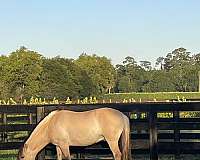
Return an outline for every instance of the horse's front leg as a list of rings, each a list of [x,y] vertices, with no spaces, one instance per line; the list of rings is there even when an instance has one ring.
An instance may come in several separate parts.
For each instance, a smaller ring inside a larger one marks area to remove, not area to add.
[[[56,146],[57,156],[57,160],[62,160],[62,152],[59,146],[57,144]]]
[[[69,146],[67,143],[63,144],[64,143],[61,144],[60,142],[60,144],[56,146],[57,154],[57,156],[58,160],[62,160],[62,154],[65,156],[63,157],[69,160],[71,160]]]

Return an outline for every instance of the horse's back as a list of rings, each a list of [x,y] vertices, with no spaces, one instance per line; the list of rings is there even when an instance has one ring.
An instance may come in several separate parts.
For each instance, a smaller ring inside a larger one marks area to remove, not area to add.
[[[90,127],[94,126],[92,125],[97,125],[97,123],[103,127],[105,127],[101,125],[108,125],[108,126],[112,125],[120,127],[124,120],[124,114],[121,112],[117,110],[110,108],[98,108],[100,109],[89,110],[91,111],[77,112],[65,110],[61,110],[57,112],[53,118],[53,125],[57,124],[58,123],[65,125],[63,126],[72,127],[76,127],[76,128],[80,126],[80,128],[89,126]]]
[[[93,111],[91,112],[76,112],[65,110],[60,110],[53,118],[51,124],[54,128],[56,126],[66,128],[67,130],[71,130],[71,131],[75,129],[77,131],[79,129],[83,130],[89,128],[89,126],[90,126],[94,125],[94,121],[95,115]]]
[[[97,118],[101,121],[114,122],[112,123],[117,122],[117,123],[122,120],[123,120],[124,116],[125,115],[121,112],[115,109],[109,108],[99,108],[101,109],[96,109],[96,114]]]

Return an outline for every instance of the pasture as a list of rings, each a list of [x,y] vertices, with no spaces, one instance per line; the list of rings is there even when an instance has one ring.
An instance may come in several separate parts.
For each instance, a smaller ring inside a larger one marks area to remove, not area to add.
[[[144,160],[149,159],[154,160],[159,159],[163,160],[182,159],[188,159],[188,157],[195,159],[199,159],[200,143],[199,144],[200,136],[200,118],[196,117],[190,118],[180,117],[182,111],[200,111],[200,102],[153,102],[145,103],[126,103],[88,104],[42,105],[4,105],[0,106],[1,120],[0,131],[1,135],[0,144],[0,159],[13,159],[18,149],[24,140],[40,120],[51,111],[58,109],[66,109],[76,111],[81,111],[90,110],[95,108],[108,107],[118,109],[130,117],[131,127],[131,138],[132,154],[136,160]],[[70,148],[74,159],[89,158],[97,159],[97,157],[101,157],[104,159],[112,157],[110,151],[106,143],[99,143],[99,144],[86,147],[74,147]],[[53,146],[49,145],[45,149],[40,156],[41,160],[45,157],[47,159],[55,158],[55,150]],[[162,118],[157,115],[166,112],[171,113],[172,117]],[[146,116],[141,116],[144,112]]]

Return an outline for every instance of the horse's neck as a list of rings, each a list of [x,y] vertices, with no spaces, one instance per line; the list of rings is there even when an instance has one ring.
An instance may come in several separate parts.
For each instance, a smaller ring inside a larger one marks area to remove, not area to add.
[[[48,124],[50,120],[54,114],[55,113],[51,113],[41,121],[34,130],[26,142],[26,145],[27,143],[29,149],[36,154],[42,149],[49,143],[48,132]]]
[[[29,149],[36,154],[49,143],[47,132],[47,127],[42,126],[41,128],[38,128],[37,132],[33,132],[29,138],[26,143],[27,144]]]

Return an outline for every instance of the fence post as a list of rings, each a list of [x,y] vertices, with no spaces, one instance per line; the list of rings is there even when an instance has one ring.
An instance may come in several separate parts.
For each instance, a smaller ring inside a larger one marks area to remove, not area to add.
[[[38,123],[44,118],[45,114],[44,107],[37,107],[37,123]],[[44,160],[45,158],[45,149],[43,149],[38,155],[37,157],[39,157],[36,159],[40,160]]]
[[[150,160],[158,160],[158,148],[157,133],[157,124],[156,126],[157,118],[157,112],[154,111],[150,111],[149,114],[149,126],[150,142]]]
[[[137,119],[141,120],[141,115],[142,113],[141,112],[137,112],[136,115],[137,115]],[[142,129],[140,127],[137,129],[137,133],[140,134],[142,133]]]
[[[29,124],[33,124],[33,114],[31,112],[29,115]]]
[[[178,145],[180,141],[180,129],[178,127],[175,127],[174,130],[174,141],[175,145],[177,145],[176,149],[175,158],[176,159],[180,159],[180,150],[178,146]],[[179,120],[180,116],[179,115],[179,111],[174,111],[173,114],[174,122],[177,123]],[[176,124],[174,125],[176,126]]]
[[[3,125],[7,125],[7,114],[5,113],[3,113],[2,116]],[[4,128],[3,136],[2,137],[4,142],[7,142],[7,134],[5,129]]]
[[[198,90],[200,93],[200,71],[198,71]]]

